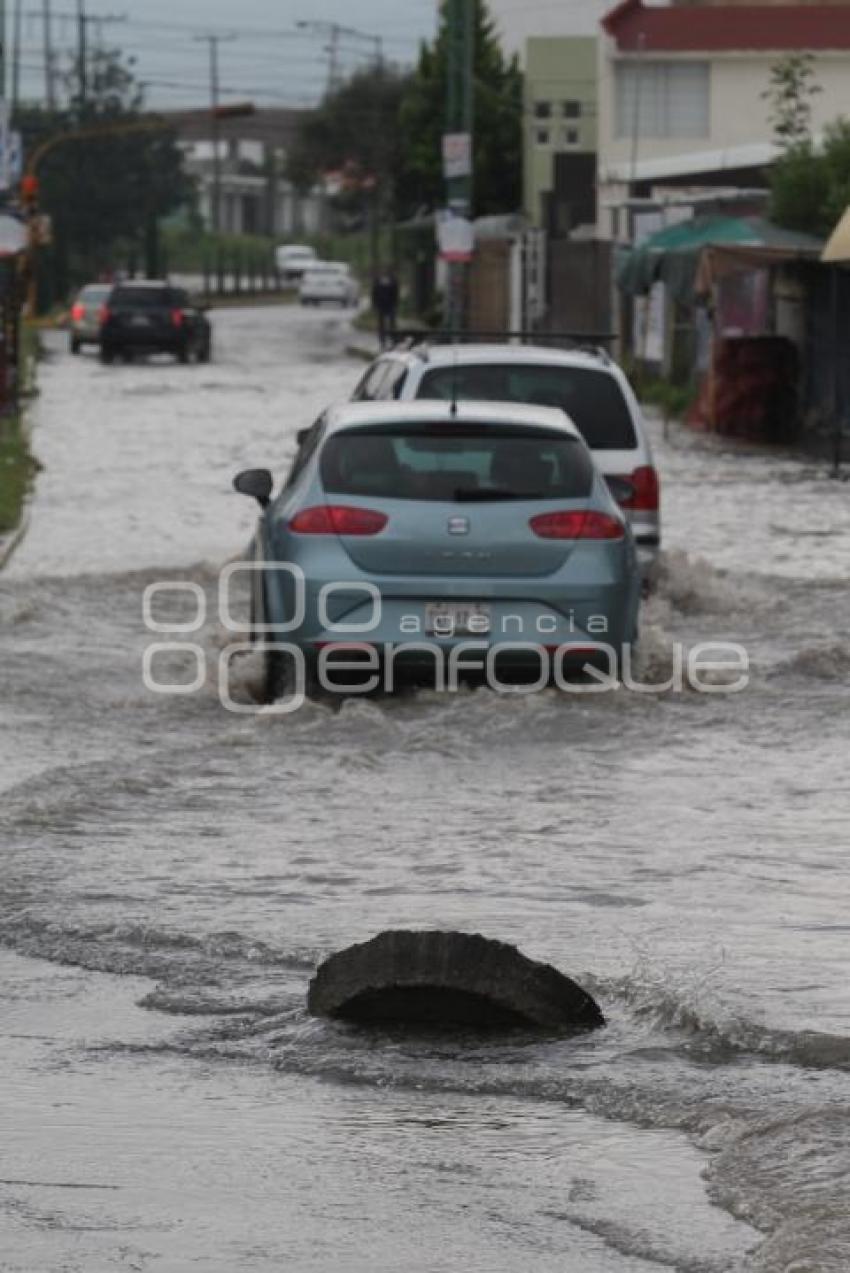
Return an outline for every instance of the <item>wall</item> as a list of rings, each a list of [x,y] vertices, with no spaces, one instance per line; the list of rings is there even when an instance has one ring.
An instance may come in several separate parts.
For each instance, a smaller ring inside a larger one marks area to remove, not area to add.
[[[548,244],[548,278],[549,304],[544,330],[556,332],[574,332],[606,333],[612,331],[611,288],[611,247],[608,243],[555,240]]]

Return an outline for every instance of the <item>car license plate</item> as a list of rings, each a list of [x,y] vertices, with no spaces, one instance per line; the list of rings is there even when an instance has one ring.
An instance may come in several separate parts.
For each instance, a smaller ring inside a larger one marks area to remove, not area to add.
[[[491,609],[489,605],[473,601],[459,601],[457,602],[436,602],[428,603],[425,608],[425,626],[427,634],[442,637],[449,637],[458,635],[483,637],[489,635],[491,628]]]
[[[150,327],[150,319],[143,316],[134,316],[131,320],[131,326],[138,328]]]

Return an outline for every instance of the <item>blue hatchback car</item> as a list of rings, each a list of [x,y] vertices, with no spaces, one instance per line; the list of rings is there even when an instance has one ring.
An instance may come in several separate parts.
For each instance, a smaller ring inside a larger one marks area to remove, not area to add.
[[[404,679],[454,688],[460,680],[544,684],[591,661],[606,666],[636,641],[640,575],[631,529],[576,427],[560,410],[519,404],[421,402],[350,403],[329,409],[299,440],[297,456],[277,497],[269,470],[249,469],[233,479],[236,489],[257,499],[263,508],[252,547],[252,637],[265,647],[268,698],[275,699],[296,681],[325,691],[391,689]]]

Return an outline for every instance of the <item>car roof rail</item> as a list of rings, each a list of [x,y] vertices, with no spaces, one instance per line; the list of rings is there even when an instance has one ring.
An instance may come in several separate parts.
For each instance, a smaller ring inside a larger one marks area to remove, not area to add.
[[[417,352],[417,346],[461,344],[470,343],[509,343],[515,341],[522,344],[565,346],[572,350],[585,353],[605,361],[610,361],[610,355],[606,347],[616,339],[616,332],[541,331],[521,329],[501,331],[466,330],[459,332],[446,329],[427,330],[398,328],[393,335],[392,342],[393,347]]]
[[[431,333],[420,329],[397,329],[389,335],[388,346],[390,350],[404,352],[420,352],[423,345],[429,343]]]

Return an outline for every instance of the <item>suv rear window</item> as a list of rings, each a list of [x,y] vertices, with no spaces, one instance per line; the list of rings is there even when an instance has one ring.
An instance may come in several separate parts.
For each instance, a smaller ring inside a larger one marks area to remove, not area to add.
[[[518,363],[465,365],[430,369],[422,376],[417,398],[448,400],[455,396],[461,400],[517,402],[559,408],[568,414],[592,450],[634,449],[638,444],[628,405],[619,386],[612,375],[592,369]]]
[[[159,308],[171,306],[173,294],[171,289],[163,288],[120,286],[115,289],[112,295],[112,307],[143,308]]]
[[[588,451],[579,440],[556,432],[494,425],[460,425],[435,423],[349,430],[330,436],[321,455],[321,478],[327,494],[432,501],[480,502],[506,500],[541,500],[585,498],[590,492],[593,480],[593,465]]]

